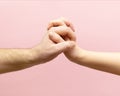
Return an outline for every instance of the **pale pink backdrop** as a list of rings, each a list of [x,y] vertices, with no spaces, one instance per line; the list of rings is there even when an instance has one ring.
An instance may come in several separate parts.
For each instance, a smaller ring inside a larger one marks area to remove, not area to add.
[[[120,1],[81,1],[76,0],[71,1],[69,0],[63,1],[65,0],[59,1],[52,0],[32,1],[26,1],[0,1],[0,48],[26,48],[31,47],[39,43],[42,37],[46,31],[46,27],[49,21],[63,16],[70,20],[74,25],[76,30],[77,40],[78,44],[83,48],[90,50],[101,51],[120,51]],[[45,64],[40,65],[24,70],[0,75],[0,96],[120,96],[120,76],[115,75],[91,69],[78,65],[67,60],[63,54],[62,54],[55,59]]]

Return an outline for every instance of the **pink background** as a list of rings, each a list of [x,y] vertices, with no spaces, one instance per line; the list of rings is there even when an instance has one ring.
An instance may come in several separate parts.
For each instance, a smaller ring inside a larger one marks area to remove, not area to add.
[[[78,44],[83,48],[90,50],[101,51],[120,51],[120,1],[80,1],[76,0],[70,1],[71,0],[66,1],[45,0],[41,1],[0,1],[0,48],[26,48],[30,47],[39,43],[43,36],[46,31],[46,27],[49,21],[63,16],[70,20],[74,25],[76,30],[77,40]],[[120,96],[120,77],[116,75],[111,74],[84,67],[71,62],[65,58],[63,54],[61,54],[55,59],[45,64],[40,65],[27,69],[20,71],[4,74],[0,75],[0,96]]]

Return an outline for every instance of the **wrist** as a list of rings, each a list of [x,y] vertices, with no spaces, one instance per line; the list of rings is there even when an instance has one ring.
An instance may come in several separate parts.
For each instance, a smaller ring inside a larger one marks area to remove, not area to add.
[[[42,63],[41,60],[42,62],[41,58],[42,54],[41,56],[41,48],[36,47],[32,47],[34,48],[29,49],[29,53],[30,61],[33,65],[36,65]]]
[[[86,53],[87,51],[83,49],[76,45],[73,49],[69,50],[70,51],[65,53],[65,54],[69,60],[73,61],[71,62],[79,63],[83,61],[86,57]]]
[[[78,55],[76,57],[76,63],[82,63],[85,59],[87,55],[87,50],[80,48],[79,48],[77,53]]]

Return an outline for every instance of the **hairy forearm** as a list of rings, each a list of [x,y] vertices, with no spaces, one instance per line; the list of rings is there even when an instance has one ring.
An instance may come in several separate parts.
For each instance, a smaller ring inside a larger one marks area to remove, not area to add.
[[[85,50],[81,53],[77,53],[79,54],[75,61],[75,62],[84,66],[85,66],[99,70],[112,73],[115,74],[116,74],[120,75],[120,53],[110,52],[102,52],[88,51]],[[80,54],[82,54],[82,58],[81,56]]]
[[[0,49],[0,73],[4,73],[8,72],[15,71],[27,68],[33,66],[34,60],[33,59],[33,55],[31,51],[29,50],[31,49]]]

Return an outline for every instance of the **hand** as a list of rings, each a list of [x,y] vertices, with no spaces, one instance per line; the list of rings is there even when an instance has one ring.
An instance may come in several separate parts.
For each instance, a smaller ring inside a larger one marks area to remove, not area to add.
[[[71,41],[65,41],[61,38],[62,39],[57,38],[60,36],[57,34],[61,34],[64,38],[64,36],[67,36],[71,38],[71,40],[75,40],[75,36],[70,34],[73,34],[70,29],[66,29],[68,28],[64,26],[61,26],[61,28],[57,27],[49,29],[46,33],[41,42],[36,46],[32,48],[20,48],[22,49],[18,48],[14,49],[15,48],[9,49],[0,49],[0,74],[3,73],[15,71],[31,67],[38,64],[47,62],[53,59],[61,53],[67,50],[73,48],[75,44]],[[55,42],[54,42],[50,39],[51,38],[49,37],[54,38]],[[63,42],[60,42],[61,41]]]
[[[76,39],[75,32],[73,31],[75,31],[73,26],[72,23],[71,23],[67,20],[63,18],[59,18],[61,19],[54,20],[50,22],[48,26],[48,30],[52,29],[56,29],[54,28],[58,27],[58,31],[60,31],[53,34],[55,35],[50,34],[49,36],[50,38],[53,42],[56,42],[56,37],[58,42],[59,41],[58,43],[57,41],[58,44],[64,41],[73,41],[75,45],[74,47],[70,48],[65,51],[64,52],[64,53],[68,59],[74,62],[76,62],[76,60],[74,60],[78,57],[81,57],[82,59],[82,55],[83,49],[80,49],[78,45],[76,43]],[[66,27],[66,30],[61,30],[62,27]],[[67,31],[67,35],[66,33]],[[71,31],[68,31],[69,30]],[[72,38],[73,37],[75,38]],[[81,54],[78,54],[79,53]]]
[[[35,64],[44,63],[49,61],[53,59],[61,53],[73,47],[74,45],[75,44],[71,41],[70,41],[64,42],[66,41],[59,42],[59,39],[57,38],[53,38],[57,41],[55,42],[54,43],[51,39],[50,41],[49,35],[50,35],[52,39],[52,35],[56,35],[54,34],[51,35],[51,33],[60,33],[66,30],[63,26],[62,28],[58,29],[60,28],[53,28],[53,29],[51,28],[45,35],[39,45],[38,45],[33,48],[32,48],[31,52],[33,53],[33,61]],[[69,34],[69,31],[68,31],[64,34]]]
[[[66,30],[62,30],[58,32],[49,34],[49,36],[52,41],[57,43],[58,44],[62,42],[73,41],[75,44],[75,46],[64,51],[64,53],[68,59],[76,63],[87,67],[92,68],[106,72],[112,73],[115,74],[120,75],[120,52],[99,52],[84,50],[79,47],[75,42],[75,39],[71,38],[72,37],[76,36],[75,35],[73,31],[73,30],[70,25],[72,24],[69,22],[67,20],[67,24],[66,25],[66,20],[64,19],[59,19],[57,20],[52,21],[54,22],[49,22],[52,24],[49,24],[48,29],[48,30],[53,29],[57,27],[59,28],[59,30],[63,27],[67,27]],[[70,27],[72,31],[67,31],[70,30]],[[66,35],[66,32],[70,32],[68,33]],[[69,25],[68,27],[68,22],[69,24]]]

